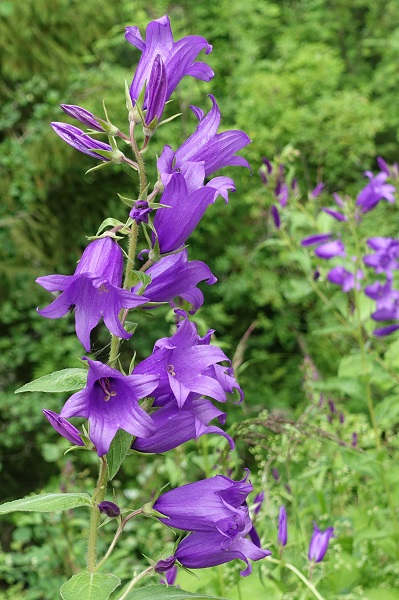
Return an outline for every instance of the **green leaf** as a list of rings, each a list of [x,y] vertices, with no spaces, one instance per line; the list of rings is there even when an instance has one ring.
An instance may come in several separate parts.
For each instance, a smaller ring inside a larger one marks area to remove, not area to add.
[[[105,229],[110,226],[113,227],[120,226],[124,227],[125,223],[113,218],[107,218],[102,222],[97,231],[96,236],[97,236]]]
[[[66,510],[82,506],[90,506],[91,502],[91,499],[89,495],[84,493],[68,493],[64,494],[61,493],[57,494],[49,494],[35,495],[5,503],[0,506],[0,514],[4,514],[16,511],[52,512]]]
[[[107,600],[109,596],[120,584],[120,579],[116,576],[112,574],[92,573],[84,572],[74,576],[62,585],[60,592],[63,600]]]
[[[87,370],[78,368],[68,368],[57,371],[41,377],[24,385],[14,392],[17,393],[35,391],[50,393],[55,392],[63,392],[82,389],[86,385],[87,377]]]
[[[143,288],[139,291],[143,291],[148,284],[151,283],[151,276],[150,276],[144,272],[135,270],[133,270],[129,273],[128,280],[128,287],[132,287],[136,285],[141,281]]]
[[[107,455],[108,470],[109,474],[109,479],[112,480],[118,472],[121,465],[132,443],[133,435],[132,435],[121,429],[120,429],[115,436],[111,444],[110,449]]]
[[[161,585],[154,585],[148,586],[132,591],[126,598],[126,600],[164,600],[162,599],[171,600],[228,600],[222,598],[195,593],[191,593],[172,586]]]

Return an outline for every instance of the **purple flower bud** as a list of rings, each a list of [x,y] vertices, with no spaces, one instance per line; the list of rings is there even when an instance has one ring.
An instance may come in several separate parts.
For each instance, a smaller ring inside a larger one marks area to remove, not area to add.
[[[340,424],[344,424],[345,420],[345,417],[343,413],[341,411],[339,414],[339,420]]]
[[[321,182],[319,183],[318,183],[311,193],[311,197],[314,199],[320,195],[320,194],[323,190],[325,186],[325,184]]]
[[[327,551],[330,538],[334,536],[334,531],[333,527],[329,527],[323,532],[314,524],[314,531],[309,546],[308,557],[310,561],[319,562],[323,559]]]
[[[95,152],[96,149],[109,152],[114,152],[110,145],[95,139],[89,136],[80,129],[71,125],[60,122],[52,122],[51,125],[53,129],[57,134],[62,139],[71,146],[79,151],[99,160],[106,162],[110,162],[110,158],[105,157]],[[119,152],[121,160],[124,154],[120,153]]]
[[[316,281],[319,279],[320,275],[320,270],[317,268],[316,268],[313,274],[313,280]]]
[[[353,448],[357,447],[358,441],[358,434],[355,432],[353,432],[352,437],[351,445]]]
[[[397,325],[391,325],[377,329],[373,331],[373,334],[379,337],[382,337],[391,334],[399,329],[399,324],[395,324]]]
[[[287,543],[287,515],[286,510],[284,506],[281,506],[280,509],[279,513],[278,526],[278,542],[282,545],[280,546],[285,546]]]
[[[79,121],[88,127],[99,132],[105,132],[105,130],[97,118],[92,113],[85,109],[81,107],[75,105],[71,105],[61,104],[60,106],[64,112],[73,118]]]
[[[147,112],[145,118],[145,126],[147,129],[155,118],[159,121],[163,113],[167,97],[167,84],[165,67],[160,55],[157,55],[152,66],[150,77],[146,91],[147,105]],[[153,133],[145,130],[146,135]]]
[[[277,229],[279,229],[281,225],[281,222],[279,212],[276,206],[272,204],[271,209],[271,215],[275,225]]]
[[[333,209],[322,207],[322,211],[323,211],[331,216],[336,220],[342,222],[342,221],[346,221],[348,220],[346,216],[339,212]]]
[[[173,556],[169,556],[168,558],[163,560],[159,560],[154,567],[155,572],[160,573],[160,574],[166,572],[173,567],[176,561],[175,557]]]
[[[102,502],[98,504],[98,508],[101,513],[105,514],[109,517],[113,518],[114,517],[118,517],[120,514],[120,510],[118,506],[114,503],[109,501],[102,501]]]
[[[289,192],[287,184],[282,182],[278,182],[276,186],[274,194],[275,194],[275,196],[278,200],[282,208],[285,208],[288,202],[289,194]]]
[[[45,409],[42,411],[45,416],[54,429],[62,436],[71,442],[75,445],[79,446],[83,446],[85,445],[80,436],[79,430],[70,423],[64,418],[52,411]]]
[[[153,211],[149,206],[148,202],[141,200],[137,200],[134,204],[129,214],[130,218],[136,221],[137,224],[143,223],[148,223],[148,217],[149,213]]]
[[[272,471],[272,475],[275,481],[278,482],[280,478],[280,476],[277,468],[273,468]]]
[[[271,162],[265,157],[262,157],[262,161],[263,163],[267,168],[268,175],[269,174],[271,174],[273,169]]]
[[[340,196],[336,193],[333,193],[333,197],[337,205],[341,208],[345,207],[344,206],[344,202]]]
[[[305,247],[313,245],[319,244],[330,241],[332,237],[332,233],[329,233],[325,234],[316,234],[309,236],[305,238],[301,241],[301,245]]]
[[[380,169],[383,172],[389,176],[390,175],[390,171],[388,166],[385,160],[381,157],[377,157],[377,162]]]
[[[328,401],[328,405],[330,410],[332,413],[336,413],[337,411],[335,404],[333,401],[334,400],[329,399]]]

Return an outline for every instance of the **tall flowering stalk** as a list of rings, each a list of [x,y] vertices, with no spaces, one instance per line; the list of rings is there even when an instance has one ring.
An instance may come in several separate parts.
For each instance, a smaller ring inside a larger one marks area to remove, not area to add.
[[[199,261],[190,261],[186,243],[194,229],[220,195],[227,204],[229,191],[235,191],[234,180],[213,174],[225,166],[249,166],[245,159],[236,154],[251,141],[244,132],[233,130],[218,133],[221,114],[215,98],[211,95],[212,108],[206,115],[200,107],[191,107],[199,121],[196,131],[174,152],[167,144],[158,159],[159,179],[152,186],[147,177],[144,155],[161,122],[165,106],[181,79],[187,75],[208,82],[214,75],[208,64],[196,60],[202,49],[208,54],[213,49],[202,36],[190,36],[174,41],[168,16],[164,16],[148,24],[144,40],[137,27],[126,27],[126,39],[142,53],[136,72],[127,90],[128,132],[119,131],[107,116],[103,119],[76,105],[61,105],[64,112],[88,128],[88,132],[63,122],[51,123],[55,133],[68,145],[100,162],[92,170],[120,163],[139,176],[139,197],[132,200],[125,222],[107,219],[86,247],[73,275],[55,274],[38,277],[37,283],[57,297],[37,312],[45,318],[56,319],[73,313],[75,321],[76,334],[86,353],[90,354],[92,332],[101,320],[111,335],[108,365],[90,356],[83,356],[81,369],[68,369],[46,376],[54,389],[74,391],[58,414],[44,408],[44,415],[55,430],[72,443],[75,450],[88,450],[98,455],[99,473],[97,486],[91,498],[84,494],[42,495],[33,500],[39,510],[67,509],[85,505],[90,509],[87,569],[62,585],[61,594],[67,600],[81,599],[93,582],[98,588],[98,600],[106,599],[120,583],[116,575],[99,572],[114,549],[129,520],[139,515],[157,517],[158,522],[189,533],[177,546],[169,558],[151,557],[152,564],[128,583],[119,600],[124,600],[143,577],[165,573],[163,581],[174,582],[179,565],[191,569],[210,567],[239,559],[247,565],[241,574],[248,575],[252,569],[249,559],[258,561],[271,553],[259,547],[245,499],[252,488],[247,475],[242,481],[231,480],[222,474],[164,493],[124,516],[118,504],[106,499],[108,482],[113,478],[132,447],[146,461],[148,453],[163,453],[199,436],[216,434],[225,437],[230,448],[234,448],[234,440],[220,427],[210,423],[216,419],[224,426],[226,415],[213,402],[226,403],[233,392],[241,402],[243,395],[227,356],[211,342],[213,329],[202,338],[190,317],[203,304],[204,296],[197,286],[201,280],[212,286],[217,280],[207,265]],[[154,312],[161,303],[170,302],[175,308],[177,299],[187,302],[192,310],[175,309],[177,326],[174,334],[155,343],[153,353],[124,372],[121,343],[133,337],[127,321],[132,311]],[[118,527],[108,551],[101,558],[97,556],[98,529],[102,513],[117,522]],[[148,246],[138,257],[147,261],[137,268],[137,239],[141,232]],[[86,425],[80,430],[68,421],[73,417],[87,419]],[[118,149],[119,138],[129,143],[132,156]],[[26,500],[10,502],[6,510],[21,510]],[[41,391],[41,379],[28,385]],[[127,238],[127,253],[123,249],[123,238]],[[104,135],[105,142],[92,136]]]

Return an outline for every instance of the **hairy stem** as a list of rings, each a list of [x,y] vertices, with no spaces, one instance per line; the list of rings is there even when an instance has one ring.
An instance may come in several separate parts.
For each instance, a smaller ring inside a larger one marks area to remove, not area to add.
[[[130,592],[136,584],[139,581],[146,576],[151,574],[154,570],[152,566],[151,566],[134,578],[131,582],[128,587],[123,594],[118,600],[125,600]]]
[[[96,556],[97,552],[98,530],[100,519],[100,512],[97,505],[104,500],[107,483],[107,463],[105,457],[101,457],[101,463],[97,485],[92,497],[92,504],[90,517],[88,545],[87,562],[87,567],[90,572],[94,572],[96,569]]]

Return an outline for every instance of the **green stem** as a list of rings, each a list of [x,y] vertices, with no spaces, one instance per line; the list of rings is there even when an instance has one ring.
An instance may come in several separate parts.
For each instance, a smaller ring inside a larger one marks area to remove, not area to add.
[[[141,197],[141,195],[144,191],[147,186],[147,180],[146,176],[144,159],[141,153],[134,135],[134,124],[132,121],[130,124],[130,143],[138,165],[140,186],[140,192],[139,196]]]
[[[297,575],[297,576],[308,588],[318,600],[324,600],[323,596],[321,596],[313,584],[295,567],[291,563],[284,562],[282,565],[290,570]],[[267,561],[278,565],[281,562],[268,556]]]
[[[125,526],[130,519],[134,517],[143,512],[142,508],[134,511],[125,518],[120,524],[115,534],[113,541],[112,541],[108,550],[102,559],[97,565],[95,571],[99,570],[102,565],[104,564],[111,554],[119,538],[122,533]]]
[[[118,600],[125,600],[130,592],[139,580],[140,580],[151,573],[154,570],[152,566],[151,566],[134,578],[131,582],[128,587],[122,595]]]
[[[98,535],[98,528],[100,520],[100,512],[97,505],[104,500],[107,483],[107,464],[106,460],[103,456],[101,459],[101,465],[97,485],[92,497],[92,504],[90,517],[88,545],[87,562],[87,567],[90,572],[94,572],[96,569],[96,558]]]

